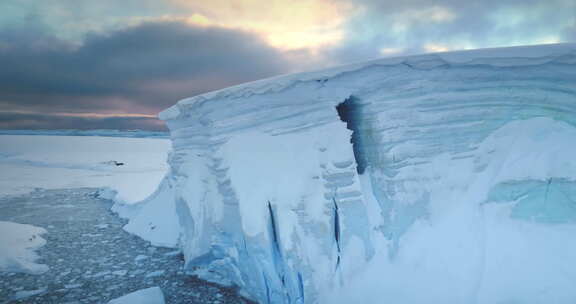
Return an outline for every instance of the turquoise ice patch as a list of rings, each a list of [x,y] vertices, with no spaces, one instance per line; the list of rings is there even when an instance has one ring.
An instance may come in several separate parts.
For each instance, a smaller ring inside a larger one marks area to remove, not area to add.
[[[547,180],[533,180],[513,181],[501,183],[492,188],[488,196],[487,203],[496,202],[514,202],[511,214],[511,218],[527,220],[544,223],[571,223],[576,222],[576,181],[559,178],[552,178]]]

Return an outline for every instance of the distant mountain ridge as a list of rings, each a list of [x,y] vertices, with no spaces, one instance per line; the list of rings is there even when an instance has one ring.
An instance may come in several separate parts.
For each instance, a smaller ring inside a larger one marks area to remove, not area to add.
[[[92,136],[115,137],[145,138],[169,138],[169,132],[137,130],[125,130],[103,129],[88,130],[68,129],[58,129],[56,130],[0,130],[0,135],[45,135],[68,136]]]

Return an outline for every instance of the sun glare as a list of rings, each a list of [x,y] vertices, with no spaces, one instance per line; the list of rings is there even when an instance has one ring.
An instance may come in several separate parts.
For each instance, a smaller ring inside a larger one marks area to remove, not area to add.
[[[323,46],[336,44],[344,38],[343,25],[346,18],[354,9],[353,5],[327,0],[304,0],[300,1],[272,0],[265,3],[254,0],[229,1],[223,0],[216,0],[201,2],[195,1],[175,0],[187,6],[194,12],[186,21],[190,23],[202,26],[217,26],[234,29],[240,29],[254,32],[262,36],[265,41],[274,47],[287,50],[302,49],[316,49]]]

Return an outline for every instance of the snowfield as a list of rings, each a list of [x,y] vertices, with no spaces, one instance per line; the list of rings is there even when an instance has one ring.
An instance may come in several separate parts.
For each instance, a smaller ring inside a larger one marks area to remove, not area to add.
[[[41,274],[49,270],[48,265],[38,264],[34,262],[38,257],[34,251],[47,243],[40,235],[47,233],[44,229],[30,225],[13,223],[12,222],[0,221],[0,271],[13,272],[23,272],[33,274]]]
[[[131,204],[142,200],[152,194],[167,171],[166,157],[170,148],[170,141],[166,139],[134,138],[83,136],[14,135],[0,135],[0,195],[10,195],[26,193],[38,188],[52,189],[90,187],[106,187],[118,192],[114,200]],[[115,166],[114,161],[124,163],[120,166]]]
[[[129,209],[134,213],[138,212],[136,203],[151,195],[158,186],[167,171],[166,157],[170,147],[170,140],[162,139],[78,136],[13,135],[0,135],[0,195],[15,195],[27,193],[37,188],[54,189],[92,187],[103,188],[101,195],[113,200],[117,203],[118,209]],[[35,273],[41,273],[48,270],[47,266],[34,263],[37,257],[33,251],[46,243],[39,235],[46,232],[43,228],[8,222],[0,222],[0,271]],[[114,161],[124,163],[120,166],[115,165]]]
[[[188,271],[213,282],[238,285],[246,295],[262,303],[575,303],[576,291],[573,286],[576,275],[576,157],[576,47],[574,43],[446,53],[383,59],[316,72],[283,76],[237,86],[182,100],[160,114],[170,128],[173,151],[169,156],[170,172],[155,193],[140,207],[167,213],[143,212],[130,216],[144,238],[162,229],[169,241],[177,240],[185,256]]]

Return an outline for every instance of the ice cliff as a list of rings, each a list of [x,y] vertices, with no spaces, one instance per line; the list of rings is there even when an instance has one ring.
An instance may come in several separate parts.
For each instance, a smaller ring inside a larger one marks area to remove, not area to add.
[[[238,285],[247,296],[263,303],[574,303],[576,299],[576,169],[576,44],[562,44],[433,54],[377,60],[317,72],[289,75],[241,85],[182,100],[159,115],[170,128],[173,150],[169,158],[171,170],[156,193],[140,205],[127,227],[137,234],[161,244],[182,247],[188,271],[213,282]]]

